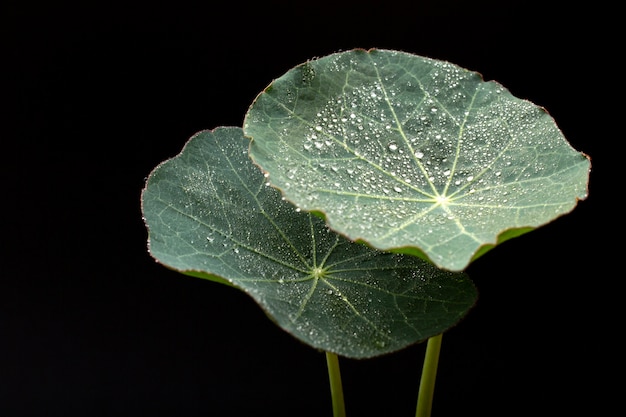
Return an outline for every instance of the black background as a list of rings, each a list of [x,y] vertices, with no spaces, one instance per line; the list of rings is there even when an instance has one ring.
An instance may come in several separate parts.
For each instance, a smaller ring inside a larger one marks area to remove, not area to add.
[[[396,49],[455,63],[503,83],[515,95],[546,107],[574,148],[592,157],[590,196],[566,216],[499,247],[471,265],[467,270],[481,292],[478,303],[465,320],[444,335],[432,416],[602,415],[615,398],[611,390],[618,364],[616,349],[620,311],[616,297],[620,278],[617,233],[623,228],[617,203],[608,200],[608,184],[619,185],[609,153],[617,153],[623,137],[609,103],[622,100],[619,64],[613,61],[620,52],[612,12],[598,2],[556,10],[548,3],[479,1],[381,2],[192,2],[25,2],[10,0],[1,5],[2,127],[2,238],[0,290],[0,417],[149,416],[332,416],[324,354],[305,346],[272,324],[250,297],[228,287],[176,274],[155,263],[146,252],[146,232],[140,213],[140,194],[147,176],[158,163],[177,154],[192,133],[221,126],[240,126],[252,99],[275,78],[307,59],[358,47]],[[363,361],[340,359],[348,416],[413,416],[425,345],[416,345],[391,355]]]

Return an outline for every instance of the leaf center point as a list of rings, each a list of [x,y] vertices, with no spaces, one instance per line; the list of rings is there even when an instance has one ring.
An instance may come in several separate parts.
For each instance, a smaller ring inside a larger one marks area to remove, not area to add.
[[[450,201],[450,196],[440,195],[436,197],[436,203],[442,206],[447,206]]]
[[[321,267],[315,267],[311,269],[310,274],[312,278],[318,279],[323,278],[326,274],[326,269]]]

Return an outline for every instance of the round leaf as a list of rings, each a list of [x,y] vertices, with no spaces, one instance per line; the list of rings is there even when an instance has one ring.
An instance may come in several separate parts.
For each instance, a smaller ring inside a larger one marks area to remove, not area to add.
[[[424,260],[411,256],[380,251],[351,241],[328,229],[323,219],[298,209],[283,199],[279,191],[268,185],[267,179],[248,157],[249,140],[244,137],[242,128],[224,127],[211,131],[203,131],[191,138],[179,155],[158,165],[150,175],[142,194],[142,209],[148,232],[149,251],[158,262],[177,271],[229,283],[249,294],[280,327],[308,345],[348,357],[363,358],[391,352],[445,331],[459,321],[475,303],[477,295],[475,287],[465,274],[440,270]]]
[[[330,227],[356,241],[364,241],[378,249],[406,252],[427,258],[440,267],[451,270],[463,270],[474,259],[502,241],[529,231],[571,211],[579,201],[586,198],[591,159],[572,148],[545,109],[515,97],[499,83],[483,81],[480,74],[446,62],[397,51],[357,49],[330,55],[298,65],[273,82],[254,100],[245,117],[244,134],[252,140],[250,156],[267,174],[273,186],[281,190],[285,197],[304,210],[323,213]]]

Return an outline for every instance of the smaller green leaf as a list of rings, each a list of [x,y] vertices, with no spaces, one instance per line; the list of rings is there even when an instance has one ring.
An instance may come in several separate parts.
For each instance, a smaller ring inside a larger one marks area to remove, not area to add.
[[[322,218],[298,209],[283,199],[279,191],[268,185],[267,179],[248,157],[249,142],[240,128],[224,127],[209,131],[203,131],[192,137],[179,155],[162,163],[153,170],[142,193],[142,209],[148,234],[149,253],[164,266],[186,274],[230,284],[250,295],[275,323],[301,341],[315,348],[354,358],[371,357],[395,351],[443,332],[461,320],[475,303],[478,293],[466,274],[440,270],[430,263],[412,256],[380,251],[351,241],[329,229]]]

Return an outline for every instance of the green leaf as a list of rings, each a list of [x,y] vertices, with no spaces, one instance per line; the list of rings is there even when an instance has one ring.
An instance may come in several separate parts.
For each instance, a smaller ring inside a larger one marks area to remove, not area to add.
[[[416,257],[379,251],[351,241],[329,229],[322,218],[298,209],[283,199],[279,191],[267,185],[267,179],[248,157],[249,142],[241,128],[224,127],[209,131],[203,131],[191,138],[179,155],[158,165],[149,176],[142,194],[142,209],[147,229],[150,255],[166,267],[191,275],[230,283],[250,295],[275,323],[301,341],[315,348],[354,358],[372,357],[397,350],[445,331],[462,319],[476,301],[476,289],[465,274],[439,270],[429,263]]]
[[[485,82],[479,74],[446,62],[397,51],[356,49],[312,60],[297,66],[272,82],[252,103],[244,119],[244,134],[252,140],[250,156],[270,177],[271,184],[280,190],[286,198],[302,209],[322,214],[331,228],[356,241],[364,241],[378,249],[405,252],[424,257],[442,268],[458,271],[465,269],[472,260],[506,239],[523,234],[573,210],[578,201],[586,198],[590,163],[588,156],[573,149],[546,110],[528,101],[517,98],[497,82]]]

